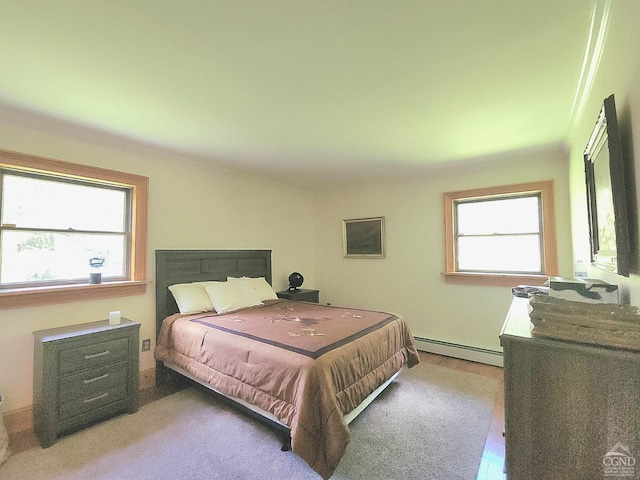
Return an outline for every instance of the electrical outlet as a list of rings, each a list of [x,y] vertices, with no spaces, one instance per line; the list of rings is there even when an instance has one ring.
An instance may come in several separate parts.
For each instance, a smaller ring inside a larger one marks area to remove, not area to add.
[[[149,351],[150,349],[150,339],[144,339],[142,342],[142,351]]]

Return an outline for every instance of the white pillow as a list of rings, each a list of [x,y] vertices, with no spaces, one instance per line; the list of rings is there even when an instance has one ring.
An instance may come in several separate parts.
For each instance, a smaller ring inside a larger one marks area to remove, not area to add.
[[[242,277],[238,278],[234,277],[228,277],[227,280],[228,281],[236,283],[245,283],[249,285],[254,289],[258,296],[262,301],[278,298],[276,293],[266,280],[264,277],[255,278],[251,277]]]
[[[262,303],[255,290],[246,284],[237,284],[234,282],[208,282],[204,287],[217,313],[225,313],[252,306],[261,305]]]
[[[195,283],[175,284],[168,287],[173,295],[181,314],[188,314],[209,311],[214,311],[214,307],[204,287],[207,282],[193,282]]]

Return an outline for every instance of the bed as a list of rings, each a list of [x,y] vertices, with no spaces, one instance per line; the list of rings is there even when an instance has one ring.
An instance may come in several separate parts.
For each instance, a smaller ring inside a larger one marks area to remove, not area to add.
[[[411,367],[419,362],[413,338],[404,320],[398,316],[385,312],[337,307],[278,299],[271,287],[271,250],[157,250],[156,255],[156,383],[161,386],[174,373],[198,383],[244,411],[261,419],[284,435],[283,450],[290,448],[324,479],[329,478],[339,463],[349,441],[349,424],[405,367]],[[193,288],[205,288],[216,308],[189,312],[179,294],[179,288]],[[240,310],[219,303],[219,292],[232,287],[236,295],[240,288],[249,295],[257,294],[261,302],[246,303]]]

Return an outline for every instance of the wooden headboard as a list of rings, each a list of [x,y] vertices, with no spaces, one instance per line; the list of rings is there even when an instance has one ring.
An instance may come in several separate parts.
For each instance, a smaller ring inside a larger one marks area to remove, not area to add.
[[[178,312],[178,307],[168,287],[174,284],[201,281],[226,281],[228,276],[239,277],[243,276],[254,277],[263,277],[272,285],[271,250],[156,250],[156,337],[159,332],[163,321],[166,317]]]

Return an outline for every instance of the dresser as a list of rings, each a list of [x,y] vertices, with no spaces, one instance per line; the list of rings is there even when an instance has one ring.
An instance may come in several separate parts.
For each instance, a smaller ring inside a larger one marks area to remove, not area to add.
[[[34,402],[33,408],[34,420],[34,432],[45,449],[54,444],[58,436],[78,429],[121,412],[135,413],[138,409],[139,350],[139,323],[123,318],[120,324],[111,326],[107,320],[38,331],[34,332],[34,376],[33,380]]]
[[[637,478],[640,474],[640,352],[629,350],[538,337],[532,334],[527,299],[514,298],[504,323],[500,338],[504,351],[505,419],[505,467],[508,480],[540,479],[549,480],[593,480],[613,478]]]
[[[286,290],[277,292],[277,297],[284,299],[296,301],[304,301],[308,302],[319,303],[319,290],[305,289],[296,289],[294,290]]]

